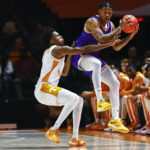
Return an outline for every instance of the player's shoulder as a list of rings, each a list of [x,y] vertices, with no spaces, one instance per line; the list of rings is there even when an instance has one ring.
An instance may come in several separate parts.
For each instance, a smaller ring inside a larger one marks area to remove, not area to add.
[[[120,80],[125,80],[129,81],[129,76],[126,74],[122,72],[120,72],[119,75]]]
[[[136,74],[136,77],[143,78],[145,78],[144,74],[138,71]]]
[[[86,22],[85,21],[85,25],[84,28],[85,32],[90,33],[91,31],[92,30],[98,27],[99,27],[99,22],[97,18],[99,18],[94,16],[89,18],[88,18]]]
[[[96,16],[93,16],[87,19],[86,23],[98,23],[98,15],[94,15]]]

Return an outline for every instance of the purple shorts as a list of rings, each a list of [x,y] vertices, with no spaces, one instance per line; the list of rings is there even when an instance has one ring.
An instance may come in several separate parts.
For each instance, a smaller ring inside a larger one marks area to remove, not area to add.
[[[73,55],[72,58],[72,64],[76,69],[81,70],[78,65],[78,62],[81,57],[81,55]],[[101,58],[94,56],[95,57],[99,60],[101,61],[101,67],[103,71],[108,65],[101,59]],[[92,77],[92,71],[82,71],[90,77]]]

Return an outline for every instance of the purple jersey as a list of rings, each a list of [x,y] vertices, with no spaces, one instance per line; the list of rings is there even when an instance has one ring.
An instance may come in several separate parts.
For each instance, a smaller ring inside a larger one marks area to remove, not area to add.
[[[75,46],[77,47],[89,45],[93,44],[96,45],[98,44],[98,42],[93,36],[91,33],[88,33],[83,30],[83,31],[80,36],[76,41]],[[74,55],[72,57],[72,63],[75,68],[79,69],[78,66],[78,60],[80,59],[81,55]],[[106,64],[103,60],[99,58],[99,54],[100,52],[98,51],[96,52],[90,53],[90,55],[92,55],[98,58],[102,63],[102,67],[106,65]],[[100,28],[104,34],[107,34],[111,32],[111,23],[109,20],[108,25],[109,27],[107,31],[104,31],[102,27],[100,25]],[[90,18],[94,18],[98,19],[98,16],[94,16]],[[82,55],[86,55],[86,53],[82,54]]]

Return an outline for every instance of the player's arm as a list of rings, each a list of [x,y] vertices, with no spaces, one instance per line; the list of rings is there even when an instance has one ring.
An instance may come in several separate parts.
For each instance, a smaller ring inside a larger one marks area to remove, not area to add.
[[[64,68],[62,74],[63,77],[66,77],[68,74],[70,69],[71,61],[71,56],[73,55],[68,55]]]
[[[65,56],[66,55],[75,55],[85,53],[89,53],[98,51],[108,47],[112,46],[118,37],[115,37],[113,41],[109,43],[105,44],[93,45],[89,45],[81,47],[76,47],[62,46],[58,46],[53,49],[52,54],[55,58],[59,59]]]
[[[104,43],[109,42],[113,39],[115,35],[117,35],[121,32],[121,28],[120,26],[111,32],[112,33],[107,34],[103,34],[102,29],[101,31],[100,26],[98,20],[94,18],[89,18],[86,23],[85,26],[88,32],[90,32],[99,43]]]
[[[137,33],[139,29],[139,25],[138,23],[134,31],[132,32],[134,33],[132,33],[124,39],[120,40],[117,42],[115,42],[117,43],[113,46],[114,50],[119,51],[120,50],[129,43],[129,41],[133,39],[133,38]]]

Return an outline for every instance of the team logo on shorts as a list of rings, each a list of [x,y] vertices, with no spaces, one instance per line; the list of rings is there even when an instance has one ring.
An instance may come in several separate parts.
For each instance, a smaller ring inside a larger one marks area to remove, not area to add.
[[[40,90],[45,93],[47,93],[53,95],[57,97],[59,93],[59,92],[62,88],[50,85],[47,83],[43,83],[41,89]]]

